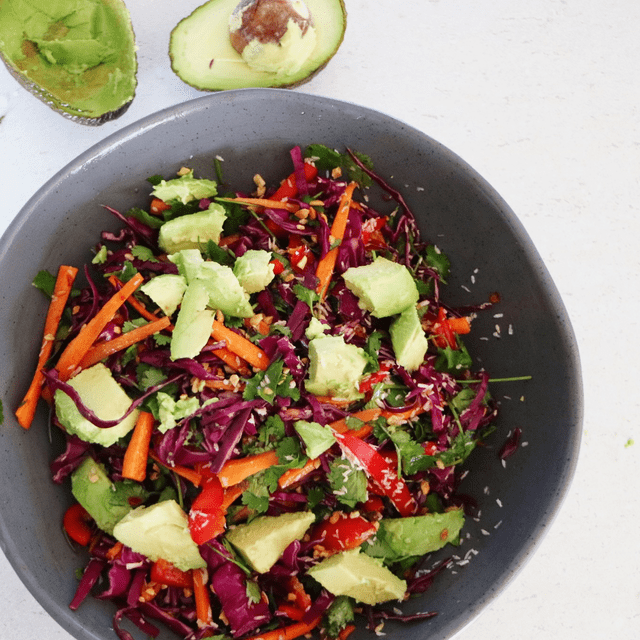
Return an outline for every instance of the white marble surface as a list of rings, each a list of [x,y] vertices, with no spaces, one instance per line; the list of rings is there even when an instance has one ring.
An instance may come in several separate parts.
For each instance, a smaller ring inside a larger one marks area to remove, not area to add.
[[[423,130],[464,158],[495,187],[520,217],[551,272],[570,313],[581,351],[585,389],[585,417],[582,449],[575,479],[559,516],[530,563],[484,613],[457,636],[458,640],[566,640],[635,639],[640,637],[640,556],[637,525],[640,496],[637,367],[640,357],[638,292],[640,288],[640,87],[640,4],[627,0],[346,0],[349,18],[345,41],[331,64],[301,91],[352,101],[378,109]],[[2,67],[0,73],[0,233],[30,197],[49,178],[80,153],[109,134],[155,110],[202,95],[181,82],[170,69],[167,53],[170,28],[199,4],[199,0],[127,0],[139,44],[139,89],[133,105],[121,119],[93,129],[64,120],[22,89]],[[36,603],[0,553],[0,639],[73,640]]]

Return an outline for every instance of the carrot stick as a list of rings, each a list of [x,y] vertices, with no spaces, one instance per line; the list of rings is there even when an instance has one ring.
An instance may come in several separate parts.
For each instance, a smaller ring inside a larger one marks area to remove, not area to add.
[[[346,188],[340,199],[338,210],[331,227],[331,236],[337,240],[342,240],[345,232],[352,201],[354,188],[358,185],[352,181]],[[339,247],[334,247],[328,251],[325,255],[318,263],[316,270],[316,275],[319,280],[317,291],[322,302],[326,296],[331,278],[333,274],[338,255]]]
[[[387,410],[383,411],[381,415],[387,419],[392,418],[397,422],[401,422],[406,421],[424,412],[426,410],[421,406],[413,408],[400,412],[392,412]]]
[[[26,429],[30,428],[34,417],[37,404],[42,392],[42,385],[44,378],[42,370],[51,354],[55,337],[78,270],[74,267],[63,265],[59,268],[51,300],[45,320],[42,342],[35,373],[31,381],[29,388],[15,414],[20,425]]]
[[[149,450],[149,446],[154,424],[154,418],[152,414],[141,410],[129,443],[124,456],[123,463],[122,476],[136,481],[141,482],[145,479]]]
[[[171,208],[171,205],[170,205],[158,198],[152,198],[150,205],[149,212],[154,215],[161,215],[163,211],[165,211]]]
[[[277,629],[267,631],[259,635],[250,637],[244,640],[293,640],[298,637],[306,634],[316,627],[320,623],[321,617],[319,617],[308,623],[298,622],[291,625]]]
[[[223,501],[221,507],[225,512],[229,507],[248,487],[248,481],[242,481],[242,482],[224,489]]]
[[[138,327],[111,340],[103,341],[95,344],[86,354],[81,361],[79,366],[83,369],[85,369],[115,353],[127,348],[168,327],[170,323],[169,317],[162,318],[148,323],[148,324]]]
[[[323,404],[329,404],[338,407],[345,407],[355,402],[352,400],[330,396],[315,396],[317,401]]]
[[[260,207],[274,209],[283,209],[290,212],[297,212],[300,208],[298,204],[271,199],[259,198],[252,198],[236,197],[234,198],[220,198],[220,200],[227,202],[234,202],[239,204],[259,206]]]
[[[366,409],[356,412],[351,415],[329,424],[329,427],[333,430],[342,433],[348,432],[352,435],[355,435],[355,430],[350,430],[347,422],[348,418],[355,418],[365,423],[367,423],[376,419],[383,413],[381,409],[374,408],[376,409]]]
[[[202,475],[193,469],[179,465],[175,465],[171,466],[164,463],[153,450],[149,449],[148,455],[154,461],[164,467],[174,472],[178,475],[192,482],[196,486],[200,486],[202,479]]]
[[[320,458],[315,458],[307,461],[303,467],[289,469],[283,473],[278,480],[279,487],[282,489],[286,489],[307,476],[320,466]]]
[[[269,359],[264,351],[245,337],[229,329],[221,322],[214,320],[211,335],[216,340],[225,342],[228,349],[245,360],[254,367],[261,370],[266,370],[269,365]]]
[[[229,487],[238,484],[250,476],[270,467],[276,465],[279,461],[277,453],[273,449],[265,452],[227,461],[217,475],[223,487]]]
[[[446,320],[450,328],[454,333],[461,334],[466,334],[470,333],[471,327],[468,318],[464,317],[453,317]]]
[[[202,569],[192,569],[193,583],[193,589],[196,608],[198,627],[208,626],[212,624],[212,613],[209,592],[206,585],[207,577],[207,573],[206,568]]]
[[[146,309],[145,305],[135,298],[136,297],[131,296],[127,301],[140,315],[150,321],[154,321],[160,319],[156,315],[150,312]],[[114,275],[110,275],[108,279],[111,284],[117,289],[122,287],[123,283]]]
[[[246,361],[239,356],[235,354],[226,347],[222,347],[214,350],[213,353],[225,363],[229,367],[242,375],[248,376],[251,372]]]
[[[125,284],[120,291],[116,292],[87,324],[82,328],[80,332],[68,345],[61,355],[56,367],[61,380],[66,381],[73,375],[87,352],[92,346],[98,336],[106,325],[113,317],[118,309],[143,282],[143,277],[138,273]]]

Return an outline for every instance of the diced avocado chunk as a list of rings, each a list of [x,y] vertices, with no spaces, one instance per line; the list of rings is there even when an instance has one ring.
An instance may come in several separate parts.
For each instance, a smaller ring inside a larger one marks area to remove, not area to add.
[[[155,186],[152,192],[152,196],[168,203],[176,200],[184,204],[195,199],[199,199],[209,198],[217,194],[217,186],[216,182],[205,179],[198,179],[194,178],[193,171],[189,171],[179,177],[171,180],[163,180]],[[222,210],[224,214],[224,209],[218,204],[213,205],[216,211]]]
[[[197,278],[201,264],[205,262],[199,249],[183,249],[168,256],[169,260],[174,263],[177,267],[180,275],[186,279],[187,284]]]
[[[309,341],[309,377],[305,384],[307,392],[321,396],[328,395],[351,400],[355,400],[363,397],[359,390],[359,384],[368,361],[363,349],[345,342],[343,336],[327,336],[323,335]]]
[[[305,444],[306,453],[310,459],[316,458],[331,447],[337,441],[331,430],[328,426],[323,426],[316,422],[310,422],[302,420],[298,420],[294,424],[295,429]]]
[[[193,414],[200,406],[198,398],[194,396],[181,397],[176,401],[168,394],[158,390],[156,395],[158,406],[158,412],[160,423],[157,428],[159,432],[163,433],[177,426],[178,422],[184,418]]]
[[[116,382],[108,368],[101,362],[87,369],[82,370],[68,382],[79,395],[82,402],[102,420],[115,420],[123,416],[131,406],[132,401],[121,386]],[[139,411],[135,409],[115,426],[106,428],[97,427],[81,415],[74,402],[66,393],[59,389],[54,394],[56,417],[68,433],[77,435],[82,440],[106,446],[110,446],[126,435],[134,428]]]
[[[112,482],[109,478],[103,465],[91,458],[86,458],[81,464],[71,475],[71,490],[77,501],[82,505],[95,521],[98,527],[107,533],[112,534],[114,526],[133,508],[131,502],[142,501],[147,498],[147,493],[140,483],[129,480]]]
[[[424,515],[404,518],[383,518],[380,522],[380,527],[369,543],[364,546],[365,554],[383,559],[385,563],[394,563],[410,557],[419,556],[438,550],[450,542],[456,542],[464,522],[464,514],[462,509],[454,509],[441,513],[429,513]]]
[[[250,249],[237,259],[234,266],[233,271],[244,290],[250,294],[259,292],[266,288],[274,278],[274,265],[270,263],[272,259],[272,254],[267,251]]]
[[[322,337],[330,329],[330,325],[323,323],[315,317],[312,317],[305,331],[305,335],[307,339],[311,340],[315,338]]]
[[[172,219],[164,223],[160,228],[158,242],[161,249],[168,253],[173,253],[185,249],[196,249],[207,244],[210,240],[217,244],[219,241],[223,226],[226,219],[226,214],[222,206],[214,203],[207,210],[181,216]]]
[[[176,360],[180,358],[192,358],[198,355],[210,337],[215,315],[215,311],[206,308],[209,300],[209,295],[205,287],[200,281],[196,280],[187,286],[172,334],[172,338],[170,347],[171,359]]]
[[[408,371],[416,371],[422,363],[428,347],[428,342],[415,306],[411,306],[404,310],[390,325],[390,332],[392,344],[397,362]]]
[[[407,583],[396,576],[378,560],[363,553],[357,548],[332,555],[309,569],[308,574],[316,580],[331,593],[337,596],[349,596],[362,603],[373,605],[392,600],[399,600],[403,598],[407,588]]]
[[[238,525],[226,534],[226,538],[244,558],[251,567],[259,573],[267,573],[282,555],[285,550],[293,541],[301,539],[315,519],[314,513],[305,511],[285,513],[277,516],[260,516],[245,524]]]
[[[246,318],[254,315],[249,299],[249,295],[243,288],[231,268],[212,261],[205,261],[200,266],[196,279],[203,284],[209,295],[209,300],[208,304],[211,308],[220,310],[226,315]]]
[[[127,8],[122,0],[1,0],[0,5],[0,56],[13,76],[31,93],[62,115],[82,124],[98,125],[118,117],[126,111],[135,95],[137,65],[134,34]]]
[[[180,304],[183,296],[186,290],[187,284],[186,280],[183,276],[175,274],[160,274],[143,284],[139,289],[144,293],[168,316],[172,315]]]
[[[167,500],[147,507],[142,506],[132,510],[115,525],[113,532],[115,538],[136,552],[144,555],[153,561],[164,559],[183,571],[205,567],[206,563],[201,556],[197,546],[191,537],[187,516],[175,500]]]
[[[346,286],[358,297],[360,306],[376,317],[381,318],[394,315],[417,303],[419,294],[415,281],[406,266],[391,261],[382,257],[377,257],[372,263],[347,269],[343,275]]]

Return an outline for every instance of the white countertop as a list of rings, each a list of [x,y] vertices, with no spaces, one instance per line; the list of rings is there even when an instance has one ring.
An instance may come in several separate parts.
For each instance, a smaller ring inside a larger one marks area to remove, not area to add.
[[[637,391],[640,335],[640,105],[640,3],[623,0],[357,0],[345,0],[349,16],[345,42],[327,68],[299,91],[360,103],[403,120],[438,140],[471,164],[508,202],[531,235],[567,306],[581,350],[585,390],[585,417],[582,448],[576,475],[560,514],[532,560],[479,618],[455,637],[459,640],[597,640],[608,638],[631,640],[640,637],[640,556],[637,525],[640,508],[640,395]],[[4,68],[0,68],[0,234],[31,196],[52,175],[95,142],[150,113],[203,94],[182,83],[171,71],[167,54],[170,28],[200,4],[199,0],[127,0],[139,46],[139,84],[136,98],[124,117],[94,129],[63,119],[20,87]],[[0,639],[73,640],[40,608],[0,553]]]

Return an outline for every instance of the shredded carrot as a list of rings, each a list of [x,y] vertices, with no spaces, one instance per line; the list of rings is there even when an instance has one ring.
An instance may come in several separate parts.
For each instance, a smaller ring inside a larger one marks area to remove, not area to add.
[[[154,215],[159,215],[163,212],[171,208],[171,206],[162,200],[158,198],[154,198],[151,200],[149,212]]]
[[[241,238],[240,234],[232,234],[228,236],[222,236],[219,238],[218,245],[219,246],[224,248],[236,242]]]
[[[245,360],[254,367],[261,370],[266,370],[269,365],[269,359],[264,351],[259,347],[243,336],[228,328],[221,322],[214,319],[211,336],[216,340],[225,342],[228,349]]]
[[[108,560],[112,561],[118,558],[124,546],[122,542],[118,541],[106,552],[106,556]]]
[[[292,604],[286,603],[281,603],[278,607],[278,612],[281,613],[291,619],[291,620],[300,621],[304,618],[305,612],[296,606]]]
[[[51,300],[45,320],[42,342],[35,373],[31,381],[29,388],[15,414],[20,425],[26,429],[30,428],[34,417],[38,401],[41,396],[44,377],[42,370],[51,354],[55,337],[78,270],[74,267],[63,265],[59,268]]]
[[[337,240],[342,240],[345,232],[353,197],[353,192],[358,183],[350,182],[341,197],[336,215],[332,224],[330,233],[333,238]],[[316,275],[319,280],[317,291],[322,302],[326,296],[334,270],[338,255],[339,247],[334,247],[327,252],[319,261],[316,270]]]
[[[245,383],[239,382],[234,384],[230,380],[225,378],[226,379],[214,380],[204,380],[204,386],[210,389],[217,390],[231,390],[240,391],[245,388]]]
[[[200,486],[202,479],[202,475],[193,469],[179,465],[168,465],[162,461],[156,453],[151,448],[148,453],[149,457],[157,463],[174,472],[178,475],[190,481],[196,486]]]
[[[277,629],[267,631],[259,635],[250,637],[244,640],[293,640],[298,637],[306,634],[315,628],[320,623],[321,617],[319,617],[308,623],[298,622],[291,625]]]
[[[397,421],[400,422],[409,420],[418,415],[424,412],[425,410],[422,406],[418,406],[401,412],[392,412],[387,410],[383,411],[381,415],[387,419],[392,418]]]
[[[159,319],[156,315],[146,309],[145,305],[135,298],[136,297],[130,296],[127,301],[141,316],[150,321],[155,321]],[[111,275],[108,279],[111,284],[117,289],[121,289],[124,285],[115,275]]]
[[[228,367],[244,376],[250,375],[251,371],[246,361],[242,358],[231,351],[226,347],[220,347],[212,352],[225,363]]]
[[[154,424],[154,417],[150,412],[141,411],[139,415],[129,443],[124,456],[122,474],[123,477],[141,482],[145,479],[147,466],[150,442]]]
[[[235,198],[225,198],[220,200],[228,202],[234,202],[240,204],[259,206],[260,207],[274,209],[283,209],[292,212],[298,211],[301,208],[297,204],[270,199],[260,198],[249,198],[237,197]]]
[[[263,317],[260,317],[261,314],[250,318],[245,318],[243,324],[248,329],[253,329],[262,335],[266,336],[269,335],[271,326],[269,321]]]
[[[244,457],[232,459],[226,462],[217,474],[223,487],[229,487],[238,484],[252,475],[277,464],[279,460],[276,451],[270,450],[265,452]]]
[[[242,481],[242,482],[224,489],[224,492],[222,504],[222,508],[225,512],[233,502],[247,489],[249,485],[248,481]]]
[[[207,626],[212,624],[212,613],[209,592],[207,588],[207,572],[206,568],[192,570],[194,597],[195,601],[198,626],[202,627]]]
[[[346,640],[356,628],[356,626],[352,624],[348,624],[339,632],[337,640]]]
[[[164,585],[158,582],[150,581],[152,582],[145,582],[141,590],[139,598],[141,602],[149,602],[153,600],[162,589]]]
[[[81,361],[79,366],[83,369],[87,368],[115,353],[125,349],[170,326],[170,320],[167,316],[158,320],[152,321],[145,325],[138,327],[111,340],[101,342],[97,343],[89,350]]]
[[[278,479],[278,483],[281,489],[285,489],[289,487],[308,476],[311,473],[320,466],[320,458],[314,458],[307,461],[303,467],[299,468],[294,468],[286,470]]]
[[[143,282],[143,277],[138,273],[110,298],[91,320],[82,328],[80,332],[68,345],[61,355],[56,366],[61,380],[65,381],[72,377],[84,357],[108,322],[112,319],[119,308]]]
[[[365,409],[354,413],[346,417],[334,422],[329,425],[330,428],[339,433],[344,433],[348,431],[351,435],[355,435],[356,431],[354,430],[350,430],[347,421],[350,418],[355,418],[365,423],[367,423],[376,419],[381,415],[382,411],[381,409],[376,408],[372,409]]]
[[[339,407],[345,407],[353,403],[355,401],[331,396],[316,396],[317,401],[323,404],[328,404]]]

